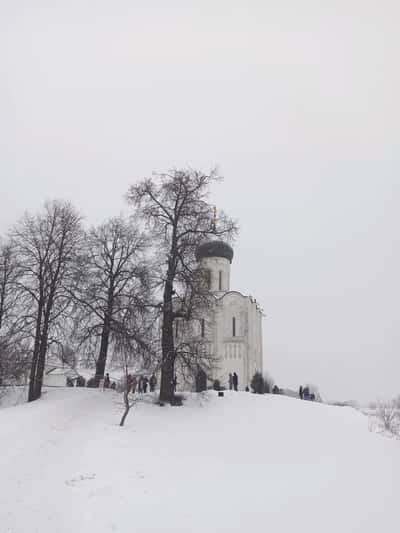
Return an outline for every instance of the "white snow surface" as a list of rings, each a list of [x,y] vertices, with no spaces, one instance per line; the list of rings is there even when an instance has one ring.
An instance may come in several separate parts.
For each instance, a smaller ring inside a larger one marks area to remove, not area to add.
[[[181,533],[220,532],[371,533],[400,531],[398,504],[400,489],[400,441],[368,432],[368,419],[354,409],[322,405],[280,396],[228,392],[220,399],[213,391],[204,396],[190,395],[183,407],[155,406],[149,396],[131,411],[123,429],[118,426],[122,409],[121,396],[112,391],[73,388],[49,389],[39,401],[0,410],[0,533],[45,533],[168,532]]]

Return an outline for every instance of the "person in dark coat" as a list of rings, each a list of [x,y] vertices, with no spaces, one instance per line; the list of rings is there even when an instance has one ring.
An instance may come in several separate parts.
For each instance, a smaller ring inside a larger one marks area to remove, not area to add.
[[[86,381],[84,377],[80,375],[79,375],[76,381],[76,386],[79,387],[85,387],[86,383]]]
[[[107,390],[110,386],[110,380],[109,373],[106,373],[106,375],[104,381],[104,388],[107,388]]]
[[[148,378],[145,376],[143,379],[143,392],[146,393],[147,393],[148,382],[149,382]]]
[[[232,373],[229,373],[228,381],[229,383],[229,390],[232,390],[233,388],[233,378]]]
[[[175,375],[173,379],[173,384],[174,392],[176,392],[178,382],[177,381],[177,376]]]
[[[157,379],[154,373],[150,378],[149,383],[150,388],[150,392],[154,392],[157,384]]]
[[[132,385],[132,375],[130,374],[128,374],[126,378],[126,382],[127,392],[129,393],[131,391]]]
[[[135,394],[137,385],[137,380],[136,376],[132,376],[131,382],[132,394]]]
[[[303,388],[300,384],[299,393],[300,400],[301,399],[303,399]]]
[[[233,387],[235,391],[238,391],[238,376],[236,372],[234,372],[232,377],[232,381]]]
[[[143,391],[143,377],[141,376],[139,376],[138,381],[138,393],[142,393]]]

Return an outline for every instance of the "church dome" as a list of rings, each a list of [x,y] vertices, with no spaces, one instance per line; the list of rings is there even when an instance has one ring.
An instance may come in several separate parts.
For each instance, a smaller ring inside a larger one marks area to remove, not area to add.
[[[231,264],[233,257],[234,253],[232,247],[228,244],[222,241],[207,241],[197,247],[196,253],[196,259],[199,261],[204,258],[213,257],[219,257],[227,259]]]

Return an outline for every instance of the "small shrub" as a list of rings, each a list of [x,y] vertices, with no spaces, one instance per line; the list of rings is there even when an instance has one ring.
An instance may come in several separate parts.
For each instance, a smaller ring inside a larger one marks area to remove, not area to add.
[[[213,385],[213,389],[216,391],[220,391],[221,389],[221,385],[219,380],[217,378],[215,381],[214,379]]]
[[[207,390],[207,376],[204,370],[203,369],[199,369],[198,373],[196,375],[195,386],[196,384],[196,392],[200,393],[206,390]]]
[[[265,384],[264,379],[261,373],[260,372],[256,372],[253,377],[251,381],[251,387],[253,392],[257,394],[264,394],[265,390]]]
[[[375,413],[375,417],[377,422],[378,428],[381,432],[398,436],[400,435],[400,415],[395,401],[390,401],[386,402],[379,402],[376,408]]]
[[[76,387],[85,387],[86,381],[84,377],[79,375],[76,381]]]
[[[171,405],[174,406],[182,406],[183,404],[184,396],[179,394],[175,394],[172,400],[171,401]]]
[[[96,380],[95,377],[94,377],[87,379],[87,387],[90,388],[96,388],[97,386]]]

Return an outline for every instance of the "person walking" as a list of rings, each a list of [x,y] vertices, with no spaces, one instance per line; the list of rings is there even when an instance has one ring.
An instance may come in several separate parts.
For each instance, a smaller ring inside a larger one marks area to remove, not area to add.
[[[141,376],[139,376],[138,381],[138,392],[140,395],[143,391],[143,377]]]
[[[131,384],[132,394],[135,394],[137,385],[137,380],[136,376],[132,376],[131,379]]]
[[[173,384],[174,392],[176,392],[177,386],[177,376],[175,375],[173,379]]]
[[[232,390],[233,388],[233,378],[232,373],[229,373],[228,382],[229,380],[229,390]]]
[[[126,381],[127,393],[131,392],[132,384],[132,376],[133,375],[129,374],[126,377]]]
[[[143,391],[145,395],[147,392],[148,382],[148,378],[145,376],[143,379]]]
[[[303,399],[303,388],[301,384],[299,390],[299,395],[300,399]]]
[[[109,387],[110,389],[110,380],[109,373],[106,373],[106,375],[104,381],[104,388],[108,389]]]
[[[238,391],[238,376],[236,372],[234,372],[232,378],[232,380],[234,391]]]
[[[152,374],[151,378],[150,376],[149,384],[150,388],[150,392],[154,392],[157,384],[157,379],[155,375],[156,374]]]

